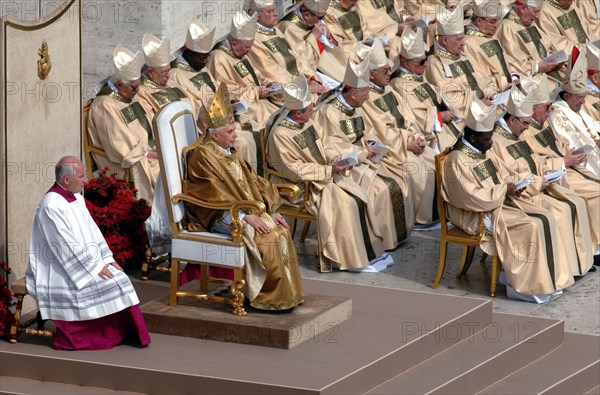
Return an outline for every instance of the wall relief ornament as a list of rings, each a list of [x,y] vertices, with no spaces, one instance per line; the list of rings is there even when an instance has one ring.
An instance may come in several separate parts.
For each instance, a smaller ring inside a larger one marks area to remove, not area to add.
[[[40,57],[37,62],[38,76],[41,80],[45,80],[51,71],[52,65],[49,53],[48,45],[46,40],[44,40],[41,49],[38,50],[38,54]]]

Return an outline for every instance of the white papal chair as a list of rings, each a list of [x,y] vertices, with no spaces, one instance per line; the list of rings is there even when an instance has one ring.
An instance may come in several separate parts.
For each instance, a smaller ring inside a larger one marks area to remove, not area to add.
[[[217,203],[204,201],[183,193],[182,187],[186,164],[182,154],[183,149],[196,141],[198,135],[192,109],[188,103],[175,102],[164,107],[155,117],[153,121],[161,169],[161,175],[172,233],[171,256],[170,306],[177,306],[180,298],[191,298],[231,304],[234,308],[233,313],[237,315],[247,315],[243,306],[244,298],[243,289],[245,285],[244,272],[246,250],[242,239],[243,229],[241,221],[237,220],[240,209],[255,209],[259,214],[265,211],[264,203],[255,201],[241,201],[233,203]],[[234,230],[231,236],[206,232],[189,232],[182,228],[181,223],[185,214],[184,202],[215,210],[229,210],[234,221]],[[217,266],[234,270],[234,279],[230,286],[233,297],[217,296],[209,292],[209,282],[214,281],[208,277],[209,266]],[[201,265],[200,291],[188,291],[180,290],[180,262]]]

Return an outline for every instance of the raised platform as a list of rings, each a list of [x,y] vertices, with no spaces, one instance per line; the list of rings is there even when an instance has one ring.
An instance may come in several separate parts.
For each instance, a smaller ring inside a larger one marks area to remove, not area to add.
[[[595,393],[600,383],[598,376],[600,337],[591,335],[564,334],[564,322],[556,320],[492,313],[491,299],[475,299],[304,279],[307,294],[322,294],[352,299],[352,318],[289,350],[165,335],[152,333],[152,344],[144,349],[122,346],[103,352],[64,352],[53,350],[48,340],[22,336],[19,344],[0,343],[0,393],[17,393],[25,380],[104,388],[111,391],[159,394],[199,393],[208,394],[321,394],[472,393],[524,393],[535,388],[535,393],[557,393],[571,387],[570,393]],[[142,298],[167,294],[167,286],[155,283],[135,283]],[[562,357],[566,363],[561,367],[559,362]]]
[[[231,306],[186,298],[182,298],[180,304],[174,308],[169,305],[168,295],[145,304],[141,307],[149,332],[178,336],[279,348],[290,349],[318,336],[349,319],[352,313],[352,302],[350,298],[324,295],[306,294],[304,303],[290,312],[265,312],[247,307],[248,315],[243,317],[232,315]],[[198,281],[194,281],[183,286],[189,288],[198,288]]]

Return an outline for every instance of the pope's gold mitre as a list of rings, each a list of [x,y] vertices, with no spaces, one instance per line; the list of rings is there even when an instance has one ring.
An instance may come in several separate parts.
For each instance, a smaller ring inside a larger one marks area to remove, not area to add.
[[[221,83],[217,90],[208,110],[203,104],[204,115],[209,128],[217,128],[235,123],[231,102],[226,84],[225,83]]]

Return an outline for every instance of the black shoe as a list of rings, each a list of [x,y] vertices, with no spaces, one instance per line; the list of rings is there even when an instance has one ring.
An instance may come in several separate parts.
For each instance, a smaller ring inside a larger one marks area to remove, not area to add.
[[[588,270],[588,274],[590,272],[596,272],[597,270],[595,266],[593,266]]]
[[[596,266],[600,266],[600,254],[596,255],[594,255],[593,265],[594,264]]]

